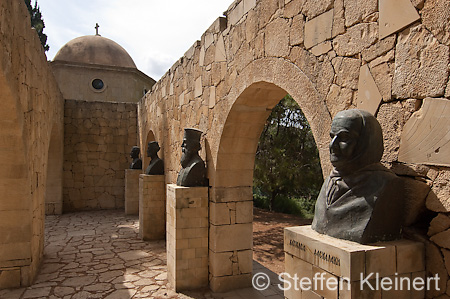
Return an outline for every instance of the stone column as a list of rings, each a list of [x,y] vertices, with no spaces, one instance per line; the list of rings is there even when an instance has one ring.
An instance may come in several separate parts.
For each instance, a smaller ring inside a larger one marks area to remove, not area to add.
[[[166,230],[165,226],[166,222],[165,215],[166,217],[165,190],[165,175],[149,175],[141,174],[139,177],[139,236],[144,240],[159,240],[165,238]]]
[[[139,211],[139,175],[142,174],[142,170],[136,169],[126,169],[125,172],[125,215],[138,215]]]
[[[167,184],[167,253],[168,281],[176,291],[200,288],[208,285],[208,187],[183,187],[172,184]]]
[[[209,241],[210,287],[214,292],[225,292],[231,290],[240,288],[251,287],[253,259],[252,249],[253,243],[253,207],[252,186],[246,186],[244,187],[232,187],[214,188],[211,190],[210,209],[210,237]]]

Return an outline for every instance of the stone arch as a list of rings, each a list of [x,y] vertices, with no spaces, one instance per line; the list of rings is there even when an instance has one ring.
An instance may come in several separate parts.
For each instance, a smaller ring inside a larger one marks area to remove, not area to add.
[[[330,168],[323,158],[328,155],[328,136],[331,123],[331,116],[324,102],[312,83],[299,67],[284,58],[264,58],[253,61],[245,67],[235,80],[235,84],[225,99],[231,104],[222,127],[215,162],[215,171],[209,173],[211,190],[210,201],[210,260],[211,288],[215,291],[224,291],[234,287],[250,286],[251,282],[252,263],[253,217],[253,203],[252,199],[253,173],[255,155],[260,135],[271,110],[286,94],[290,94],[299,105],[309,122],[320,154],[323,172],[327,174]]]
[[[63,198],[63,149],[64,141],[62,135],[61,128],[58,128],[57,124],[53,124],[51,132],[49,146],[48,150],[46,183],[45,196],[45,209],[46,215],[55,215],[62,214]]]
[[[242,185],[239,183],[230,181],[226,179],[230,171],[242,170],[250,164],[253,171],[252,158],[248,159],[248,153],[254,156],[261,131],[271,110],[286,94],[290,94],[297,102],[307,118],[312,130],[318,148],[324,175],[327,175],[331,168],[326,158],[328,154],[329,131],[331,124],[331,117],[327,107],[313,84],[300,68],[293,63],[283,58],[263,58],[254,61],[244,68],[235,80],[236,84],[232,88],[226,99],[231,103],[225,122],[221,126],[221,134],[214,165],[216,165],[212,185],[216,187],[228,187]],[[245,155],[240,158],[246,160],[246,163],[228,163],[230,155]],[[247,177],[253,177],[252,173],[246,173]],[[241,181],[235,177],[234,181]]]

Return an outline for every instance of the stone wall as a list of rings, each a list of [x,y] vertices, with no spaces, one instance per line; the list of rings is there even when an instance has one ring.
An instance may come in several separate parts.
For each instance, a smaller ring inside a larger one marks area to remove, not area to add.
[[[53,184],[52,191],[47,193],[47,181],[49,158],[49,148],[56,157],[62,153],[63,121],[63,101],[54,77],[47,63],[47,59],[36,32],[30,28],[30,16],[23,1],[5,0],[0,3],[0,146],[0,288],[24,286],[31,284],[37,272],[43,256],[44,238],[45,196],[57,196],[62,187],[60,183]],[[49,172],[62,174],[62,160],[52,163],[53,169]]]
[[[261,130],[270,110],[287,92],[297,101],[310,123],[319,150],[324,176],[331,170],[328,155],[329,131],[332,117],[340,110],[351,108],[362,108],[375,114],[383,127],[385,147],[383,163],[403,178],[407,187],[405,213],[407,225],[415,228],[410,233],[427,244],[427,275],[439,273],[441,280],[440,291],[428,292],[427,297],[450,296],[450,289],[447,285],[450,269],[448,264],[450,246],[448,242],[450,205],[449,200],[450,173],[448,155],[450,139],[447,133],[449,114],[450,84],[449,80],[450,6],[448,0],[363,0],[329,0],[325,1],[305,0],[238,0],[233,3],[222,18],[217,19],[195,44],[166,73],[139,104],[138,112],[140,137],[152,131],[164,152],[167,183],[175,182],[181,154],[180,147],[184,128],[193,127],[204,131],[201,156],[207,161],[210,186],[210,202],[215,203],[230,203],[228,211],[222,211],[223,205],[210,205],[211,232],[224,215],[234,215],[233,203],[250,201],[255,151]],[[227,261],[233,271],[231,275],[210,272],[211,281],[223,279],[230,289],[239,285],[243,278],[239,258],[252,258],[246,256]],[[223,228],[251,241],[252,233],[244,223],[237,223],[232,217]],[[227,248],[217,248],[212,257],[251,248]],[[429,233],[431,238],[425,233],[433,216]],[[218,236],[210,233],[210,244]],[[145,141],[141,139],[141,148]]]
[[[64,212],[70,211],[124,208],[125,169],[129,168],[130,160],[129,156],[132,146],[137,144],[136,104],[130,103],[88,102],[84,101],[66,100],[64,115],[64,171],[63,208]]]

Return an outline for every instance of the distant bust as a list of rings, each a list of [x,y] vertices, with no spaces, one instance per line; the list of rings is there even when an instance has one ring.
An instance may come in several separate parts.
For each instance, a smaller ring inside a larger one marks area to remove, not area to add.
[[[400,179],[380,163],[384,148],[381,128],[376,118],[366,111],[354,109],[339,112],[332,121],[330,134],[331,140],[329,147],[331,163],[334,167],[329,177],[325,179],[316,203],[315,212],[312,228],[318,232],[323,234],[364,244],[395,239],[400,237],[402,221],[402,209],[403,203]]]
[[[130,157],[132,158],[132,161],[130,165],[130,169],[142,169],[142,162],[140,158],[139,157],[140,152],[140,148],[136,146],[133,146],[130,153]]]
[[[160,149],[158,142],[154,141],[152,141],[148,143],[147,152],[147,157],[151,157],[151,161],[146,169],[145,174],[150,175],[163,175],[164,173],[164,161],[159,158],[157,153]]]
[[[184,136],[182,146],[182,155],[181,162],[182,168],[178,175],[177,182],[178,186],[192,187],[201,186],[207,186],[206,173],[206,169],[204,161],[201,158],[198,153],[201,147],[200,144],[200,139],[202,132],[196,129],[186,128],[184,132]]]

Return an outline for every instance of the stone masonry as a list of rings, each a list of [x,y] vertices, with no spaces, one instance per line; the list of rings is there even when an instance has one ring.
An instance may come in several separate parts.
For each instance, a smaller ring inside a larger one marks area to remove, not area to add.
[[[204,287],[208,285],[208,187],[182,187],[170,183],[167,187],[167,251],[168,280],[172,287],[177,291],[193,289]]]
[[[298,103],[308,120],[318,147],[324,175],[328,175],[331,169],[328,156],[329,131],[332,117],[341,109],[362,108],[374,113],[383,127],[385,150],[382,162],[403,178],[407,187],[405,211],[406,225],[413,228],[409,230],[410,237],[426,243],[428,277],[439,273],[441,280],[440,290],[431,290],[426,297],[450,296],[449,281],[450,265],[444,264],[449,256],[450,213],[449,192],[450,181],[448,156],[449,134],[442,134],[449,118],[447,107],[450,97],[449,67],[450,57],[450,3],[446,0],[403,0],[399,1],[379,0],[329,0],[325,1],[305,0],[238,0],[231,4],[224,17],[219,17],[154,86],[151,91],[140,101],[138,111],[141,148],[145,142],[142,138],[152,131],[164,151],[167,182],[174,183],[179,170],[180,150],[183,128],[194,127],[203,131],[201,156],[207,162],[210,187],[210,266],[223,260],[221,272],[217,272],[211,267],[210,285],[213,290],[231,289],[249,282],[248,269],[252,239],[252,232],[248,225],[233,218],[238,205],[251,201],[254,157],[261,131],[270,111],[286,94],[290,94]],[[420,223],[430,223],[429,211],[440,214],[433,220],[428,237],[414,229]],[[239,236],[240,241],[218,247],[224,235]],[[220,259],[222,255],[233,257]]]
[[[23,1],[4,0],[0,5],[0,84],[2,88],[0,116],[0,214],[2,233],[0,240],[0,286],[30,284],[42,260],[44,237],[45,197],[51,194],[58,196],[63,182],[64,211],[124,207],[124,171],[128,166],[128,152],[137,143],[145,149],[145,138],[151,130],[164,152],[166,183],[174,183],[180,167],[180,147],[184,128],[193,127],[203,131],[201,155],[208,167],[210,210],[212,229],[239,236],[241,241],[218,248],[220,233],[210,235],[210,252],[210,265],[216,264],[220,256],[232,256],[223,260],[226,273],[210,272],[210,285],[213,290],[238,287],[249,282],[252,235],[248,223],[237,221],[238,203],[251,202],[254,157],[260,133],[271,109],[288,93],[297,101],[309,122],[319,151],[324,176],[332,169],[328,159],[329,131],[332,117],[341,109],[364,108],[375,114],[383,127],[385,150],[382,162],[403,178],[406,186],[405,216],[408,236],[424,243],[426,251],[426,276],[440,276],[439,289],[427,291],[426,298],[449,298],[450,248],[450,166],[448,159],[450,136],[442,133],[449,124],[448,105],[450,97],[449,65],[450,61],[450,2],[446,0],[279,0],[238,0],[231,4],[224,17],[219,17],[153,87],[139,103],[136,122],[136,110],[127,104],[63,101],[36,34],[29,27],[29,16]],[[60,155],[64,139],[64,176],[59,175],[63,158],[49,159]],[[58,213],[58,199],[51,199],[51,212]]]
[[[41,264],[44,252],[44,229],[46,196],[51,193],[56,194],[62,190],[61,181],[54,180],[49,183],[47,178],[53,176],[61,178],[62,172],[63,105],[64,103],[53,74],[48,66],[47,59],[36,32],[30,28],[30,16],[23,1],[7,0],[0,2],[0,113],[0,279],[0,288],[25,286],[31,284]],[[52,185],[52,192],[48,190],[48,185]],[[49,170],[50,164],[53,169]]]
[[[141,174],[139,177],[139,199],[138,203],[139,221],[139,235],[142,240],[160,240],[166,238],[166,200],[165,175],[149,175]]]
[[[71,100],[66,100],[64,122],[65,133],[64,140],[64,212],[70,211],[124,208],[125,175],[123,170],[128,168],[130,161],[129,154],[132,147],[137,144],[136,103],[120,103],[90,102]]]

